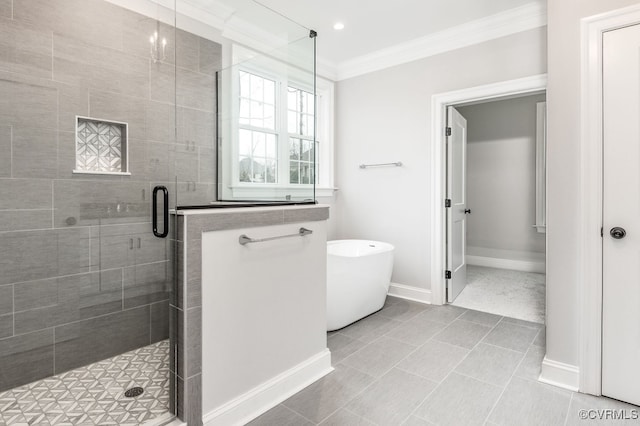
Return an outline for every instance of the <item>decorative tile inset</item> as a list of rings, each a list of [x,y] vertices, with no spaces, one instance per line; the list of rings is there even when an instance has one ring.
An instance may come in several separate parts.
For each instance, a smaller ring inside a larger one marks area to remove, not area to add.
[[[104,121],[81,117],[77,117],[76,144],[76,172],[95,173],[120,173],[127,172],[126,150],[127,146],[127,124],[123,123]]]
[[[0,393],[0,424],[5,425],[31,424],[72,425],[138,425],[166,414],[169,407],[169,340],[164,340],[157,343],[51,377]],[[144,394],[134,398],[125,398],[124,392],[134,386],[144,387]]]

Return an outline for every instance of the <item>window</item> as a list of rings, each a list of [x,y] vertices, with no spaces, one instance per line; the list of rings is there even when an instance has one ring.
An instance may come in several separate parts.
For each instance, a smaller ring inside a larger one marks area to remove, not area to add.
[[[239,117],[238,152],[239,156],[238,173],[239,182],[262,183],[277,183],[278,165],[278,140],[276,130],[276,82],[244,71],[240,71],[240,97],[239,101],[240,109]]]
[[[287,106],[288,110],[287,121],[289,137],[289,147],[290,151],[289,160],[289,166],[290,170],[289,181],[290,184],[310,184],[315,182],[315,173],[318,157],[318,142],[314,143],[314,131],[315,127],[314,118],[314,101],[312,93],[299,89],[287,87]]]
[[[219,185],[219,198],[223,200],[308,200],[314,193],[318,197],[333,195],[332,161],[333,157],[333,83],[318,77],[315,82],[316,93],[314,98],[314,83],[311,73],[302,66],[298,67],[288,64],[288,56],[281,61],[274,57],[267,57],[235,44],[231,50],[231,62],[239,64],[224,70],[218,77],[221,84],[220,102],[224,111],[224,105],[230,105],[229,114],[222,113],[219,117],[220,134],[218,163]]]
[[[238,158],[238,182],[271,184],[286,183],[295,185],[304,184],[312,184],[315,180],[318,155],[314,151],[318,143],[314,147],[315,115],[314,97],[312,92],[286,84],[281,80],[277,81],[245,70],[239,70],[239,79]],[[286,96],[278,96],[277,87],[286,85]],[[288,146],[288,156],[286,161],[279,148]],[[288,169],[288,176],[284,176]],[[283,99],[282,103],[277,101]]]

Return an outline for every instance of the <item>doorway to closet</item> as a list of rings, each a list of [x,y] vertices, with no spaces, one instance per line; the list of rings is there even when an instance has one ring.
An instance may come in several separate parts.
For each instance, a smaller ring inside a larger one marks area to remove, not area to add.
[[[545,149],[544,141],[545,93],[523,96],[447,107],[447,173],[446,226],[447,300],[452,305],[543,324],[545,312],[545,268],[544,169]]]

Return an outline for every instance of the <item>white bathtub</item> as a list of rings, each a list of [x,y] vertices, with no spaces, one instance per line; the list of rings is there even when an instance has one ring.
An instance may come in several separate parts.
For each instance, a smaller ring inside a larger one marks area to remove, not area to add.
[[[339,329],[379,310],[383,307],[390,283],[393,266],[393,255],[394,247],[390,244],[382,242],[363,240],[336,240],[327,242],[327,327],[328,331]]]

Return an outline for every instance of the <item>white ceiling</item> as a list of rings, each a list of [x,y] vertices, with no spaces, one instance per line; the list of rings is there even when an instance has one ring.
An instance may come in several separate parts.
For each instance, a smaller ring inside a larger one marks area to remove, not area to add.
[[[177,0],[178,11],[211,27],[220,29],[224,37],[257,49],[256,43],[266,46],[276,46],[306,37],[310,28],[318,32],[317,43],[318,73],[336,81],[496,38],[546,25],[546,0]],[[332,28],[337,21],[344,23],[345,28],[339,32]],[[151,0],[158,3],[171,3],[175,0]]]
[[[254,0],[318,32],[318,57],[325,62],[337,66],[346,61],[435,33],[530,3],[533,0]],[[338,21],[343,22],[346,27],[340,31],[333,30],[333,24]]]

